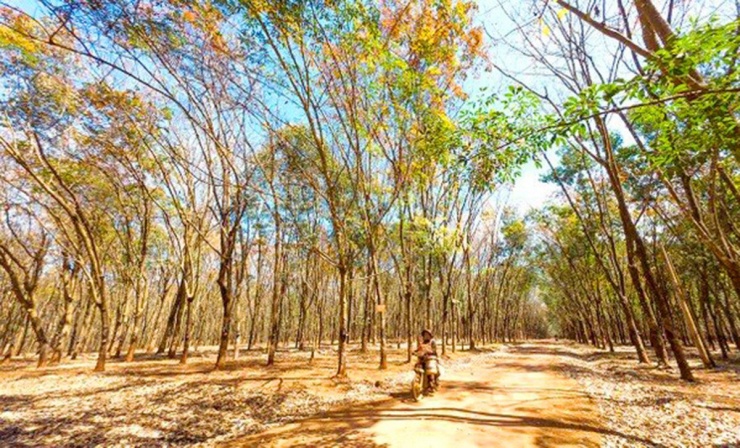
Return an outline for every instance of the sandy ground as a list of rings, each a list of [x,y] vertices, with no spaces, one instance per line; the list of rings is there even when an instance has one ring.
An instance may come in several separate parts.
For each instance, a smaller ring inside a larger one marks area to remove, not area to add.
[[[493,446],[528,447],[594,447],[600,445],[601,435],[607,432],[599,423],[595,403],[579,390],[578,383],[554,372],[557,359],[547,344],[526,344],[511,349],[509,357],[494,353],[476,357],[447,369],[439,392],[419,403],[413,402],[403,390],[392,399],[373,406],[355,406],[325,414],[259,434],[226,443],[227,447],[349,447],[488,447]]]
[[[389,349],[389,370],[377,370],[377,352],[362,354],[353,346],[349,356],[349,379],[335,380],[336,348],[325,347],[311,363],[307,352],[286,349],[278,353],[278,365],[264,367],[265,355],[261,351],[243,352],[239,359],[229,361],[225,370],[213,371],[214,349],[203,350],[184,367],[175,360],[141,354],[134,363],[110,362],[107,373],[93,374],[94,359],[85,359],[37,370],[30,359],[0,366],[0,447],[144,446],[149,447],[205,446],[246,447],[464,447],[487,446],[722,447],[740,446],[740,363],[722,361],[720,368],[710,371],[699,368],[697,359],[692,360],[699,382],[690,385],[677,380],[677,372],[636,365],[634,352],[625,346],[612,353],[562,342],[546,341],[485,348],[481,351],[453,353],[446,360],[441,392],[418,403],[411,401],[408,390],[413,373],[402,348],[394,346]]]
[[[637,365],[634,350],[630,347],[618,347],[614,353],[577,345],[563,345],[553,348],[565,362],[559,368],[560,372],[576,379],[583,390],[596,401],[603,425],[612,430],[602,439],[602,446],[609,448],[634,447],[740,447],[740,353],[734,352],[729,360],[723,360],[719,353],[712,353],[718,365],[716,369],[704,369],[694,349],[687,349],[696,382],[692,383],[677,380],[679,371],[673,361],[670,369],[658,368],[654,365]]]

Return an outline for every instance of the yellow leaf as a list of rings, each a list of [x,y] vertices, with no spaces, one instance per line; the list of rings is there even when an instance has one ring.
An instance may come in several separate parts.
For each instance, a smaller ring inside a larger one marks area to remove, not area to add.
[[[15,48],[26,54],[37,53],[38,48],[35,42],[25,37],[19,33],[11,29],[4,26],[0,26],[0,48]]]
[[[188,22],[193,23],[195,22],[196,18],[195,14],[192,11],[188,10],[183,13],[183,19]]]
[[[560,21],[568,12],[568,10],[567,10],[563,8],[557,12],[557,17]]]

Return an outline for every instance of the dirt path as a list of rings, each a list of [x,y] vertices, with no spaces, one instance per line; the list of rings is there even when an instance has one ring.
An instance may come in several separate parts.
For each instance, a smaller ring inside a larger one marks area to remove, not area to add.
[[[576,382],[558,373],[563,354],[556,350],[557,346],[540,343],[517,346],[504,353],[486,354],[471,358],[471,362],[446,369],[440,393],[419,403],[411,402],[406,391],[387,401],[373,405],[337,411],[230,442],[224,446],[305,447],[443,447],[502,447],[599,446],[604,429],[599,425],[596,406],[578,387]]]

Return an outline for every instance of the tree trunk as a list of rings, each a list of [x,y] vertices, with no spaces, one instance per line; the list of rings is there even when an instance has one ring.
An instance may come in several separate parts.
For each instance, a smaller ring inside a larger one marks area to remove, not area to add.
[[[180,358],[180,364],[186,364],[188,360],[189,354],[190,343],[192,330],[192,304],[195,297],[188,297],[186,301],[186,314],[184,332],[183,351]]]
[[[78,325],[76,331],[76,336],[70,341],[69,352],[70,359],[75,360],[81,351],[85,349],[87,345],[87,338],[90,333],[91,321],[93,317],[94,305],[92,299],[88,298],[81,326]]]
[[[248,350],[251,350],[255,341],[256,333],[256,325],[259,319],[261,309],[262,287],[262,268],[263,248],[262,239],[259,239],[257,243],[258,248],[257,271],[254,304],[254,308],[252,313],[249,332]]]
[[[232,275],[231,254],[229,250],[227,254],[222,254],[222,258],[220,264],[218,282],[219,290],[222,301],[223,312],[218,353],[215,368],[220,369],[224,368],[227,355],[231,325],[232,311]]]
[[[170,345],[170,341],[174,334],[177,317],[183,305],[184,295],[180,290],[183,286],[184,278],[181,278],[177,293],[169,314],[164,334],[162,336],[160,344],[156,353],[160,354],[164,353]]]
[[[149,281],[148,276],[143,281],[143,286],[141,277],[146,276],[145,272],[142,269],[138,280],[134,306],[135,306],[132,325],[132,330],[128,349],[125,360],[127,362],[131,362],[134,360],[134,356],[139,340],[139,334],[141,317],[143,312],[143,308],[148,301]]]
[[[98,357],[94,371],[99,372],[104,371],[107,358],[109,330],[109,319],[106,307],[100,304],[96,304],[101,316],[101,327],[100,325],[101,335],[98,353]]]
[[[404,285],[404,300],[406,308],[406,329],[407,351],[407,362],[409,363],[412,361],[413,351],[412,345],[413,341],[413,332],[414,334],[412,323],[413,322],[412,309],[411,268],[407,266],[405,269],[406,273]]]
[[[619,168],[614,158],[609,134],[602,119],[596,118],[597,123],[607,157],[605,166],[610,184],[615,195],[626,241],[631,273],[633,280],[637,280],[635,287],[639,288],[639,276],[635,279],[636,266],[633,265],[635,259],[641,264],[642,274],[657,306],[663,330],[676,359],[681,374],[681,378],[687,381],[693,381],[693,376],[682,347],[674,330],[669,303],[660,290],[652,273],[650,264],[646,249],[633,221],[627,206],[619,174]],[[653,343],[662,344],[661,340],[656,337]]]
[[[174,360],[177,356],[177,350],[180,345],[181,339],[181,333],[183,321],[183,317],[186,306],[186,299],[187,295],[186,290],[186,281],[183,276],[181,283],[182,290],[177,292],[183,297],[178,300],[179,304],[175,318],[169,343],[167,357]]]
[[[475,319],[473,303],[472,284],[472,274],[470,256],[470,241],[466,246],[465,257],[466,279],[466,291],[468,314],[468,329],[467,327],[469,346],[469,350],[475,350],[474,327],[474,319]]]
[[[281,236],[279,230],[279,224],[276,224],[275,240],[274,247],[272,298],[270,312],[271,310],[270,321],[270,329],[268,341],[268,349],[267,366],[274,365],[276,351],[278,346],[279,322],[282,282],[283,284],[281,244]]]
[[[730,329],[731,335],[735,344],[736,351],[740,351],[740,332],[737,327],[735,322],[735,318],[729,299],[729,293],[723,288],[721,292],[724,300],[722,302],[721,307],[724,313]]]
[[[364,305],[363,306],[362,331],[361,340],[361,352],[366,354],[368,347],[368,342],[370,331],[369,322],[370,324],[371,302],[371,281],[366,281],[364,286],[363,301]],[[371,268],[368,264],[367,271],[367,277],[371,276]]]
[[[629,338],[632,344],[635,348],[638,356],[639,363],[649,363],[650,361],[649,357],[645,348],[636,323],[631,305],[626,297],[620,292],[618,294],[620,303],[622,306],[627,322]]]
[[[385,301],[380,287],[379,274],[374,244],[374,238],[373,242],[369,243],[369,254],[371,269],[371,279],[377,302],[377,309],[379,320],[379,326],[378,330],[379,338],[379,352],[380,356],[379,365],[379,369],[383,370],[387,369],[386,338],[386,317],[387,313]]]
[[[681,309],[688,332],[695,346],[698,351],[703,363],[706,368],[714,368],[716,366],[708,351],[705,343],[697,327],[686,299],[686,297],[672,262],[665,248],[661,245],[661,250],[667,265],[670,277],[676,291],[678,298],[679,305]]]
[[[347,367],[346,352],[347,333],[346,326],[347,313],[346,292],[347,270],[343,261],[340,261],[340,266],[338,267],[339,277],[339,313],[338,317],[339,321],[339,336],[338,359],[338,364],[336,376],[340,378],[346,377],[347,373],[346,371]]]

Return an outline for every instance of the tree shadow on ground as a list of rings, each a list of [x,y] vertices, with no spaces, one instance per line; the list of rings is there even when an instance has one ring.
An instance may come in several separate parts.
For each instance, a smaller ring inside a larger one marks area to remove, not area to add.
[[[573,422],[560,419],[518,415],[506,413],[484,412],[452,407],[419,408],[409,407],[395,408],[391,407],[395,402],[407,403],[411,401],[409,394],[393,394],[393,400],[361,406],[355,406],[319,414],[290,425],[267,432],[233,440],[223,444],[227,447],[270,446],[279,441],[289,446],[306,447],[312,446],[333,447],[380,447],[361,432],[383,421],[409,421],[424,420],[456,423],[476,427],[496,427],[528,429],[535,428],[537,432],[537,446],[556,446],[573,442],[570,434],[563,436],[552,431],[560,430],[616,436],[630,443],[641,443],[650,447],[662,447],[652,441],[585,423]],[[358,437],[358,444],[353,444],[353,437]]]
[[[377,423],[372,419],[337,420],[329,422],[315,418],[281,426],[276,429],[231,440],[217,445],[223,448],[237,448],[268,447],[278,444],[295,448],[388,448],[387,444],[375,442],[372,436],[362,432]]]
[[[204,442],[209,438],[203,435],[188,434],[188,432],[167,430],[164,438],[153,439],[132,434],[121,435],[108,433],[121,424],[115,425],[108,421],[102,423],[97,412],[83,412],[74,417],[61,418],[55,417],[39,417],[21,422],[23,426],[0,421],[0,445],[10,447],[31,447],[50,446],[62,448],[97,446],[104,446],[123,443],[124,446],[149,447],[167,445],[179,445]],[[166,428],[157,427],[158,431]],[[84,431],[79,430],[84,427]]]
[[[235,393],[233,388],[217,384],[182,383],[174,387],[153,389],[139,408],[135,408],[96,398],[96,395],[119,391],[136,386],[130,384],[101,388],[85,394],[83,401],[76,402],[81,410],[64,415],[55,415],[54,406],[38,406],[36,402],[46,400],[63,401],[76,395],[65,392],[47,394],[43,398],[27,395],[9,395],[0,398],[0,412],[22,415],[22,419],[13,420],[0,418],[0,446],[36,447],[40,446],[71,447],[120,445],[125,446],[183,446],[211,441],[230,432],[235,418],[245,419],[261,424],[271,423],[280,419],[280,406],[296,391],[271,391],[267,394],[247,392],[243,394]],[[157,435],[145,436],[140,435],[142,429]],[[196,392],[195,387],[202,388],[203,393]]]

